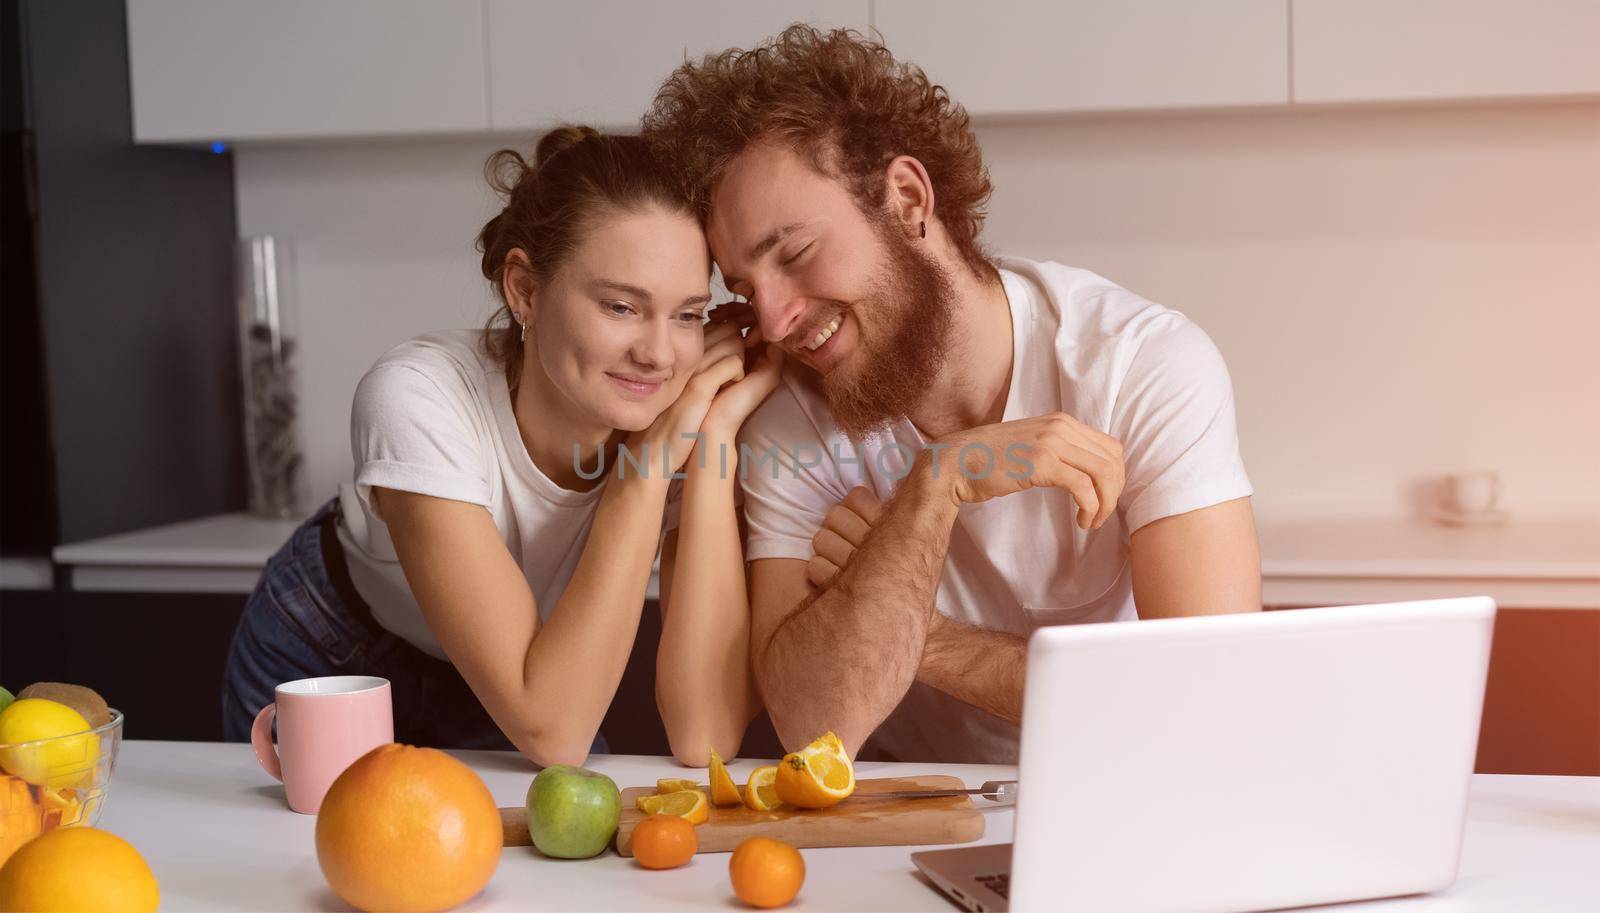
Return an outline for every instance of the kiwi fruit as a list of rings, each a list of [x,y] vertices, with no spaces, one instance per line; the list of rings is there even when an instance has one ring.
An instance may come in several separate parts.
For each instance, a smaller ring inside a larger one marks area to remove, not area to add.
[[[107,703],[96,691],[85,686],[53,682],[38,682],[28,686],[18,693],[17,699],[35,698],[51,700],[74,709],[87,720],[92,729],[110,723],[111,718]]]

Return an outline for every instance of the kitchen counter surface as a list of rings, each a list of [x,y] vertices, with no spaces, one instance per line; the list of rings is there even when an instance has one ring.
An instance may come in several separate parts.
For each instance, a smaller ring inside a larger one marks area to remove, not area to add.
[[[1575,518],[1512,520],[1501,525],[1452,527],[1418,520],[1355,518],[1257,518],[1262,552],[1263,602],[1269,605],[1327,605],[1475,595],[1492,595],[1502,607],[1600,609],[1600,519]]]
[[[59,546],[52,552],[55,562],[71,567],[72,586],[75,590],[250,593],[267,561],[299,525],[302,519],[267,519],[241,512],[181,522]]]
[[[123,744],[101,826],[130,840],[147,857],[160,882],[163,910],[348,910],[326,886],[316,862],[313,839],[315,819],[286,810],[281,786],[261,771],[246,744],[128,741]],[[1431,895],[1329,907],[1344,913],[1424,913],[1428,911],[1592,911],[1600,909],[1600,882],[1593,877],[1593,862],[1600,857],[1600,778],[1481,776],[1475,776],[1459,879],[1450,889]],[[637,910],[746,909],[731,895],[725,854],[703,854],[681,869],[651,873],[612,853],[583,862],[548,860],[530,848],[507,848],[489,888],[461,910]],[[793,910],[950,910],[954,907],[923,884],[908,858],[909,847],[806,849],[807,881]],[[458,752],[485,780],[500,806],[521,804],[535,770],[510,752]],[[625,787],[685,774],[671,759],[596,755],[589,762]],[[862,763],[860,776],[947,772],[972,783],[1012,777],[1015,769],[1002,766]],[[1014,820],[1011,809],[987,810],[986,844],[1009,841]],[[731,764],[735,779],[742,782],[755,760]]]
[[[1486,594],[1495,597],[1502,607],[1600,609],[1600,519],[1513,520],[1501,526],[1456,527],[1392,518],[1257,518],[1262,548],[1263,600],[1267,605],[1328,605]],[[264,564],[298,524],[296,520],[264,520],[239,512],[57,547],[54,560],[70,567],[75,590],[250,592]]]

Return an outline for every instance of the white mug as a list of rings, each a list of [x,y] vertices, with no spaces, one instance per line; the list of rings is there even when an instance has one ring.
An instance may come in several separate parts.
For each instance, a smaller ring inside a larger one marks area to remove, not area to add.
[[[1445,506],[1455,513],[1465,515],[1489,513],[1497,507],[1500,495],[1500,478],[1495,471],[1479,471],[1445,475],[1443,489]]]

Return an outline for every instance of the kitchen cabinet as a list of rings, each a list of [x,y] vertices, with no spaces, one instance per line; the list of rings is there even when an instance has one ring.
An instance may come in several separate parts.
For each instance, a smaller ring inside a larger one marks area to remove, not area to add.
[[[1600,612],[1556,609],[1520,609],[1497,613],[1475,770],[1485,773],[1600,776]]]
[[[127,715],[125,736],[146,739],[211,740],[222,739],[220,691],[227,653],[246,598],[242,595],[185,593],[82,593],[59,590],[39,592],[5,592],[0,600],[0,683],[14,692],[36,681],[59,681],[91,686]]]
[[[1213,0],[1204,4],[1182,0],[1067,0],[1063,2],[1005,0],[980,6],[953,0],[876,0],[874,22],[898,59],[913,61],[975,116],[1133,109],[1282,105],[1288,103],[1287,8],[1285,0]]]
[[[1292,0],[1293,94],[1294,103],[1407,101],[1600,94],[1600,0],[1409,0],[1403,4],[1385,0]]]
[[[488,126],[483,9],[479,2],[428,2],[421,0],[184,0],[127,0],[128,45],[135,142],[206,142],[224,140],[411,134],[485,130]]]
[[[135,141],[172,143],[537,131],[565,121],[632,130],[664,76],[680,63],[712,51],[756,45],[794,21],[880,32],[898,59],[915,63],[976,117],[1332,103],[1600,95],[1600,0],[1227,0],[1199,4],[1181,0],[999,0],[981,8],[956,0],[710,0],[689,4],[612,0],[560,5],[511,0],[279,0],[126,0]]]
[[[696,59],[708,52],[758,44],[797,20],[823,27],[849,27],[865,32],[869,24],[869,0],[704,0],[691,4],[656,3],[651,0],[613,0],[567,5],[534,4],[518,0],[486,0],[491,126],[498,130],[540,129],[568,121],[615,129],[634,129],[663,79],[687,58]]]

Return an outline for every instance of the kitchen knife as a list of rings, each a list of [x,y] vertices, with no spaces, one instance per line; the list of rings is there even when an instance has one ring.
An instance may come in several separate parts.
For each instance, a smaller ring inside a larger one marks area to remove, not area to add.
[[[968,795],[973,796],[980,796],[1001,804],[1015,804],[1017,792],[1017,781],[987,781],[977,788],[970,789],[916,790],[878,793],[861,795],[856,798],[864,800],[930,798]]]

